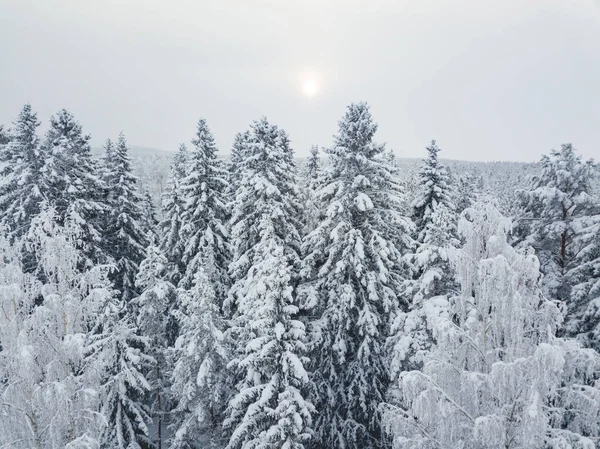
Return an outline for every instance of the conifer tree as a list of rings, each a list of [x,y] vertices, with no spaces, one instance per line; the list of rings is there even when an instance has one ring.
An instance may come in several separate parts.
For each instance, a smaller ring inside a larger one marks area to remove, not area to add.
[[[240,181],[243,162],[247,155],[248,148],[247,141],[249,139],[250,133],[248,131],[241,133],[237,133],[235,136],[228,165],[229,181],[228,197],[234,197]]]
[[[555,303],[544,297],[539,286],[539,262],[530,250],[516,251],[506,242],[510,224],[490,203],[478,203],[464,212],[458,227],[465,241],[462,250],[453,252],[452,258],[457,270],[461,293],[453,296],[432,298],[426,301],[426,320],[436,342],[425,358],[422,371],[404,371],[399,377],[401,400],[399,406],[388,406],[386,415],[388,428],[394,436],[394,448],[427,449],[434,447],[475,449],[486,448],[525,448],[594,447],[599,435],[600,393],[596,385],[600,366],[600,358],[594,351],[581,348],[577,342],[555,337],[562,318]]]
[[[30,105],[26,104],[21,111],[8,136],[10,140],[4,145],[0,145],[0,161],[2,165],[0,169],[0,224],[8,234],[12,241],[27,234],[32,219],[40,213],[40,205],[43,199],[43,190],[40,186],[40,172],[44,159],[41,151],[39,139],[37,135],[37,129],[40,124]]]
[[[102,163],[99,169],[99,174],[100,172],[102,178],[105,182],[109,180],[113,181],[115,180],[114,176],[109,172],[113,167],[115,156],[114,154],[115,150],[115,146],[112,140],[108,138],[103,146],[104,153],[102,159]],[[109,192],[108,187],[105,193],[108,198]]]
[[[190,156],[190,171],[182,183],[182,190],[185,202],[182,218],[181,238],[186,242],[182,258],[186,270],[180,282],[180,287],[189,288],[198,270],[203,265],[221,304],[227,292],[229,285],[228,266],[230,259],[227,224],[228,216],[225,194],[227,187],[227,174],[217,159],[216,148],[213,137],[204,119],[198,121],[196,137],[192,142],[194,147]]]
[[[448,175],[445,168],[438,160],[438,154],[441,150],[437,146],[435,140],[432,140],[430,146],[426,147],[428,155],[424,162],[419,174],[420,176],[419,180],[420,190],[412,204],[413,210],[413,219],[416,225],[417,235],[417,240],[422,243],[424,236],[424,230],[438,204],[443,204],[452,211],[456,208],[452,202]]]
[[[163,217],[159,225],[160,236],[159,247],[162,253],[167,259],[169,263],[167,270],[167,279],[175,285],[178,284],[185,271],[185,266],[182,262],[185,244],[181,237],[182,217],[185,204],[181,184],[187,173],[189,156],[186,146],[181,144],[177,153],[174,157],[171,167],[171,173],[168,185],[162,199]]]
[[[128,155],[128,148],[124,135],[121,133],[115,146],[107,144],[104,162],[104,181],[108,189],[107,204],[109,208],[108,221],[105,236],[105,243],[108,247],[108,251],[117,266],[112,274],[114,285],[126,302],[137,296],[138,292],[135,286],[135,279],[140,263],[145,258],[145,249],[148,245],[148,234],[143,222],[142,199],[137,190],[138,179],[132,174],[131,160]]]
[[[419,275],[409,289],[409,295],[412,299],[410,309],[406,312],[401,312],[396,316],[392,329],[392,335],[388,340],[392,353],[392,376],[396,379],[400,372],[409,369],[421,369],[423,358],[433,342],[433,337],[427,322],[426,306],[436,301],[445,301],[449,295],[454,295],[459,289],[455,279],[456,273],[451,262],[451,255],[460,243],[456,237],[456,216],[443,204],[438,204],[424,230],[423,242],[417,246],[413,259],[413,265]]]
[[[393,150],[393,149],[390,148],[387,152],[384,153],[384,157],[390,166],[391,167],[395,167],[396,165],[396,156]]]
[[[126,303],[114,297],[106,302],[98,317],[98,321],[90,336],[90,341],[86,350],[86,364],[96,371],[99,388],[100,412],[107,421],[99,436],[100,448],[113,449],[151,449],[153,445],[149,437],[149,426],[151,419],[144,399],[152,389],[144,374],[151,369],[155,361],[149,354],[149,339],[139,335]]]
[[[313,180],[317,178],[319,174],[320,169],[320,165],[319,150],[317,145],[313,145],[310,150],[310,155],[307,161],[306,166],[306,175],[309,180],[311,179]]]
[[[4,127],[4,125],[0,125],[0,147],[4,146],[5,145],[10,141],[9,134],[8,129],[7,131]]]
[[[459,177],[456,185],[455,196],[456,213],[459,214],[464,210],[471,206],[475,202],[477,191],[474,177],[470,174],[466,174]]]
[[[573,268],[569,274],[574,283],[570,298],[572,314],[568,323],[567,331],[569,335],[575,335],[587,347],[591,347],[600,353],[600,218],[596,216],[589,220],[587,226],[580,230],[580,241],[585,245],[580,252],[581,263]]]
[[[231,265],[231,273],[235,282],[229,295],[230,309],[233,313],[232,326],[226,334],[237,345],[231,365],[239,380],[235,395],[229,404],[229,417],[224,424],[232,431],[227,448],[303,448],[310,435],[312,405],[304,399],[302,390],[307,380],[304,364],[304,326],[298,319],[299,308],[295,290],[300,247],[298,190],[295,181],[295,168],[288,136],[264,118],[253,124],[246,140],[245,157],[241,166],[241,177],[234,204],[232,222],[234,260]]]
[[[142,201],[141,205],[142,217],[141,226],[146,234],[147,241],[152,242],[156,241],[158,237],[157,233],[158,221],[156,217],[156,206],[148,188],[143,188]]]
[[[312,324],[311,345],[311,382],[313,386],[312,398],[318,411],[315,425],[316,437],[311,447],[385,448],[378,409],[387,391],[389,382],[388,363],[384,347],[391,321],[399,306],[404,309],[409,305],[402,294],[409,272],[403,261],[403,253],[414,244],[410,234],[413,228],[412,222],[400,212],[402,197],[389,166],[381,156],[385,148],[372,140],[377,128],[366,103],[350,104],[340,123],[334,146],[327,150],[329,164],[324,173],[322,186],[317,194],[325,218],[306,238],[304,244],[303,274],[306,282],[303,289],[303,301],[317,318]]]
[[[103,201],[105,186],[100,178],[97,165],[92,158],[89,135],[83,135],[81,126],[70,113],[63,109],[50,119],[50,127],[44,144],[45,160],[41,172],[42,176],[40,190],[44,192],[46,204],[55,210],[59,225],[69,220],[79,227],[77,246],[83,256],[80,262],[82,269],[91,267],[99,263],[103,263],[112,260],[103,247],[103,218],[108,210]]]
[[[141,335],[149,339],[149,349],[148,353],[156,362],[146,375],[148,381],[150,385],[150,415],[156,419],[158,449],[162,447],[163,439],[163,425],[165,418],[172,406],[172,399],[169,393],[172,361],[168,350],[173,347],[178,331],[178,325],[174,314],[177,304],[177,292],[175,286],[165,278],[168,262],[157,246],[150,245],[146,251],[146,258],[141,262],[139,271],[136,277],[136,286],[141,293],[139,297],[135,299],[134,309],[138,311],[137,316],[137,324]]]
[[[568,308],[565,326],[567,335],[576,336],[581,332],[585,334],[600,324],[600,319],[590,315],[595,306],[589,302],[598,297],[593,286],[600,277],[600,273],[594,271],[593,266],[598,263],[598,254],[593,248],[600,222],[600,200],[593,195],[591,183],[596,174],[592,160],[584,162],[576,153],[571,144],[564,144],[560,151],[553,150],[549,156],[542,156],[542,173],[534,177],[529,190],[520,192],[523,215],[520,219],[517,233],[523,245],[530,245],[534,247],[540,260],[543,274],[542,287],[547,296],[564,302]],[[579,330],[584,320],[586,330]],[[589,336],[581,335],[587,342]]]
[[[303,214],[304,218],[303,222],[304,226],[303,235],[305,235],[314,229],[321,218],[321,211],[318,206],[318,202],[315,195],[319,185],[321,174],[321,168],[319,154],[319,150],[317,146],[313,145],[310,150],[310,155],[306,163],[304,177],[302,185],[303,191],[302,200],[304,212]]]
[[[174,368],[172,374],[172,392],[177,401],[177,407],[172,411],[174,436],[170,448],[174,449],[198,447],[216,448],[223,447],[226,441],[222,426],[228,395],[228,384],[227,373],[228,353],[224,339],[225,322],[221,315],[218,304],[218,298],[203,266],[197,270],[190,290],[180,290],[179,306],[175,313],[180,331],[173,352]]]

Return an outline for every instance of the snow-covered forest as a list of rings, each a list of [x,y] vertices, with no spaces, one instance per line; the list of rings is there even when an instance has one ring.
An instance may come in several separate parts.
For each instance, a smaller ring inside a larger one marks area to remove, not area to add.
[[[12,124],[0,128],[0,449],[518,449],[591,449],[600,447],[600,173],[594,162],[583,160],[570,143],[540,155],[539,163],[475,163],[444,160],[443,142],[424,142],[422,161],[406,160],[377,140],[377,122],[367,104],[356,102],[343,111],[334,140],[311,148],[308,159],[295,158],[293,137],[263,116],[236,135],[232,148],[217,148],[209,124],[202,118],[173,156],[132,157],[125,134],[106,141],[100,154],[92,149],[89,136],[73,114],[63,109],[51,118],[47,133],[39,135],[40,120],[30,105],[25,105]]]

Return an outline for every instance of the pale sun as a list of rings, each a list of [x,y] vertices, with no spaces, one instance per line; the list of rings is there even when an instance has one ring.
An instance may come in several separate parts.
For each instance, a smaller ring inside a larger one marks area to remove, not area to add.
[[[312,97],[316,96],[319,92],[319,87],[317,82],[314,78],[310,77],[312,78],[307,78],[303,80],[301,88],[302,92],[303,95],[307,97]]]

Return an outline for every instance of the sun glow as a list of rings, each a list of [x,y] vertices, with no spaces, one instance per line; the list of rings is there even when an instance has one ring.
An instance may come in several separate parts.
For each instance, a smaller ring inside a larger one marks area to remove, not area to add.
[[[318,96],[321,92],[322,88],[322,78],[318,72],[313,70],[305,71],[300,74],[298,81],[299,81],[300,93],[305,97],[310,98]]]
[[[302,86],[302,92],[304,96],[309,97],[313,97],[317,95],[319,90],[317,81],[313,78],[308,78],[303,81]]]

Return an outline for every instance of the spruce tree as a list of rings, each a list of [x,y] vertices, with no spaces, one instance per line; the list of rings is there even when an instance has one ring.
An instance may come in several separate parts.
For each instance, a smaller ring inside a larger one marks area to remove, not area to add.
[[[341,122],[333,147],[327,150],[330,162],[323,175],[323,184],[317,194],[323,213],[323,220],[305,239],[303,269],[304,278],[303,301],[316,318],[312,323],[310,343],[312,398],[318,411],[315,425],[316,437],[311,447],[380,448],[385,446],[379,410],[389,385],[388,360],[384,347],[391,321],[399,308],[406,309],[409,303],[402,295],[409,272],[403,261],[403,255],[413,243],[411,236],[412,222],[400,212],[402,200],[398,185],[393,179],[392,170],[382,156],[385,147],[372,141],[377,128],[366,103],[350,104]]]
[[[434,211],[438,204],[443,204],[453,212],[455,208],[451,198],[452,194],[449,182],[449,178],[445,168],[438,160],[438,154],[441,150],[437,146],[435,140],[432,140],[430,146],[426,147],[428,154],[419,173],[419,182],[420,190],[412,204],[413,210],[413,219],[416,225],[417,237],[417,241],[422,242],[424,237],[424,231]]]
[[[191,153],[189,173],[182,183],[182,192],[185,200],[182,218],[183,225],[180,231],[181,238],[185,243],[185,249],[182,255],[182,259],[186,271],[178,286],[189,289],[197,271],[204,266],[221,304],[229,287],[228,266],[230,259],[227,224],[228,216],[225,194],[227,187],[227,175],[217,158],[214,139],[204,119],[198,121],[196,137],[192,142],[194,147]]]
[[[475,178],[470,174],[464,174],[459,177],[456,185],[454,202],[456,206],[456,213],[459,214],[472,205],[476,198],[477,192]]]
[[[126,303],[114,297],[106,302],[103,309],[99,315],[96,327],[91,332],[89,344],[86,351],[86,363],[98,373],[100,412],[107,421],[99,437],[101,449],[151,449],[153,445],[149,437],[150,414],[144,400],[152,389],[144,374],[153,368],[155,361],[149,354],[149,339],[139,334]]]
[[[204,268],[200,266],[196,272],[191,288],[180,291],[178,308],[174,313],[179,325],[179,336],[172,351],[174,366],[171,379],[172,383],[172,393],[178,405],[172,412],[172,426],[174,435],[170,449],[184,449],[196,447],[211,448],[223,447],[226,441],[222,426],[228,395],[228,380],[227,365],[229,356],[224,337],[225,323],[219,308],[217,295]]]
[[[388,340],[392,353],[392,375],[395,379],[399,373],[408,369],[421,369],[424,355],[433,342],[433,337],[427,322],[426,306],[434,301],[443,301],[450,295],[454,295],[458,289],[456,281],[456,273],[451,262],[451,256],[458,245],[456,226],[456,216],[444,204],[439,204],[431,215],[424,231],[423,243],[419,244],[413,257],[413,265],[419,275],[409,289],[409,295],[412,299],[410,309],[406,312],[401,312],[396,316],[392,329],[392,335]]]
[[[148,188],[144,188],[142,194],[141,210],[142,214],[141,226],[145,233],[147,241],[154,242],[158,239],[158,221],[156,217],[156,206]]]
[[[319,155],[319,150],[317,146],[313,145],[310,150],[310,155],[305,165],[305,171],[301,185],[302,187],[303,219],[303,235],[305,235],[314,229],[321,218],[321,210],[319,210],[317,198],[315,196],[318,189],[321,176],[321,167]]]
[[[149,397],[150,407],[149,412],[155,420],[157,429],[157,445],[160,449],[164,440],[163,431],[163,425],[172,406],[172,399],[170,394],[170,383],[172,359],[169,353],[174,344],[178,331],[178,324],[174,315],[177,305],[177,292],[175,286],[165,278],[168,265],[167,259],[156,246],[150,245],[146,251],[146,257],[141,263],[136,279],[136,287],[141,292],[140,296],[134,299],[134,308],[137,312],[137,325],[141,334],[150,340],[148,353],[156,362],[145,375],[150,385],[150,393]]]
[[[387,152],[384,153],[384,157],[388,163],[391,167],[396,167],[396,156],[394,151],[390,148]]]
[[[2,165],[0,169],[0,224],[8,234],[12,241],[27,234],[32,219],[40,213],[40,205],[43,200],[44,191],[40,185],[40,172],[44,159],[37,134],[37,129],[40,124],[30,105],[28,104],[23,107],[8,136],[10,140],[4,145],[0,145],[0,161]]]
[[[0,125],[0,147],[1,147],[7,144],[10,140],[9,135],[9,131],[4,128],[4,125]]]
[[[306,175],[309,180],[313,180],[317,178],[321,167],[319,155],[319,150],[317,145],[313,145],[310,150],[310,155],[306,163]]]
[[[295,181],[295,168],[288,136],[282,131],[263,118],[253,124],[245,142],[245,157],[241,166],[241,177],[233,208],[232,229],[234,260],[231,265],[231,273],[235,282],[231,289],[229,301],[233,316],[231,328],[226,332],[236,349],[231,365],[237,378],[236,393],[229,405],[229,417],[225,423],[232,433],[227,448],[303,448],[310,435],[312,405],[303,398],[303,389],[308,378],[304,369],[304,326],[298,319],[299,308],[296,296],[297,272],[300,251],[298,190]]]
[[[104,203],[105,185],[100,178],[98,166],[92,158],[89,136],[83,134],[81,126],[70,113],[63,109],[50,119],[50,127],[44,144],[45,160],[41,172],[40,190],[44,192],[46,204],[55,210],[59,225],[69,219],[80,228],[77,246],[83,256],[80,262],[82,269],[91,267],[99,263],[104,263],[111,260],[103,245],[103,219],[108,209]]]
[[[234,140],[228,165],[229,182],[228,197],[234,197],[241,178],[242,165],[247,155],[248,149],[247,141],[248,141],[250,134],[248,131],[236,134]]]
[[[124,136],[121,132],[116,145],[107,145],[104,163],[104,181],[108,189],[108,197],[106,203],[109,208],[108,221],[105,231],[105,241],[110,255],[115,262],[116,267],[112,274],[114,285],[126,302],[137,296],[138,292],[135,285],[135,279],[140,262],[145,258],[145,249],[148,245],[148,234],[143,222],[142,199],[137,190],[138,179],[132,174],[131,160],[128,155],[128,147]]]
[[[581,244],[585,245],[580,254],[581,263],[574,267],[569,274],[573,284],[570,300],[572,313],[566,330],[569,335],[575,335],[587,347],[591,347],[600,353],[600,217],[596,216],[589,220],[587,226],[579,231]]]
[[[593,267],[597,264],[598,255],[594,248],[600,220],[600,200],[594,196],[592,189],[592,180],[597,174],[592,160],[584,162],[576,153],[571,144],[564,144],[560,151],[553,150],[549,156],[543,156],[541,162],[541,175],[533,177],[530,189],[519,193],[522,207],[522,215],[519,219],[517,233],[522,245],[530,245],[534,247],[540,260],[543,274],[542,287],[548,297],[562,301],[567,307],[565,330],[567,335],[574,336],[587,333],[600,324],[600,320],[589,313],[593,311],[595,306],[590,302],[597,297],[594,286],[600,275]],[[589,339],[589,335],[582,335],[583,339],[594,345]],[[585,320],[585,329],[580,328]]]
[[[187,173],[189,156],[186,146],[181,144],[177,153],[174,157],[171,167],[171,173],[168,185],[162,199],[163,218],[159,224],[159,231],[160,235],[159,244],[160,249],[167,259],[169,263],[167,270],[167,279],[175,285],[178,284],[185,271],[185,266],[183,263],[183,255],[185,248],[185,242],[181,239],[182,218],[184,207],[184,198],[181,184]]]

